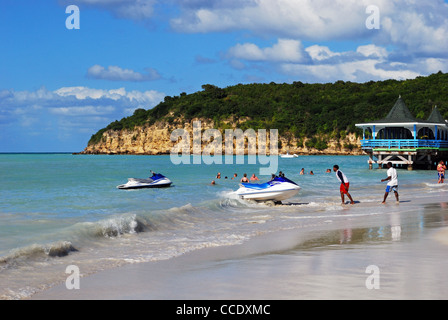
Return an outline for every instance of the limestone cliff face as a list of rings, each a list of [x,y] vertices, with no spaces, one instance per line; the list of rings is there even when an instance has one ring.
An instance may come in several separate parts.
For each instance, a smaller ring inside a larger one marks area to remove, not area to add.
[[[82,153],[89,154],[125,154],[148,155],[169,154],[174,144],[170,139],[171,132],[175,129],[165,123],[157,122],[149,127],[137,127],[132,130],[127,130],[115,131],[111,130],[104,132],[100,141],[96,144],[91,144],[86,147]]]
[[[317,155],[360,155],[365,154],[361,149],[361,140],[354,135],[356,134],[350,133],[343,139],[336,139],[321,137],[325,140],[328,147],[323,150],[318,150],[314,148],[310,148],[306,147],[306,142],[310,139],[304,139],[306,140],[299,144],[304,146],[300,147],[297,147],[298,139],[294,138],[289,140],[283,137],[279,137],[282,147],[279,151],[280,155],[289,152],[290,154]],[[348,145],[351,148],[347,148]]]
[[[192,138],[193,134],[193,122],[187,123],[181,126],[169,124],[163,121],[159,121],[150,126],[136,127],[132,130],[127,130],[115,131],[111,130],[104,132],[99,143],[89,145],[80,153],[87,154],[124,154],[147,155],[152,155],[169,154],[174,146],[179,143],[176,141],[171,141],[171,135],[173,131],[179,128],[185,130]],[[205,120],[201,120],[202,128],[207,129],[213,128],[213,122]],[[190,142],[191,148],[192,151],[192,142]]]
[[[205,130],[214,128],[214,122],[206,119],[195,119],[190,122],[181,123],[181,121],[176,123],[168,123],[164,121],[159,121],[150,126],[137,127],[132,130],[127,130],[115,131],[111,130],[104,132],[101,139],[98,143],[89,145],[80,153],[85,154],[119,154],[152,155],[170,154],[174,147],[186,146],[191,154],[197,153],[198,149],[194,149],[193,145],[197,140],[198,134],[202,139]],[[363,153],[360,148],[361,142],[353,133],[340,140],[325,139],[328,148],[321,150],[305,147],[307,139],[299,143],[299,140],[294,137],[278,136],[279,144],[278,153],[283,154],[288,152],[291,154],[311,154],[316,155],[320,154],[335,155],[359,155]],[[245,139],[244,146],[238,145],[246,153],[255,154],[259,148],[258,144],[255,148],[249,148],[249,142]],[[185,139],[179,138],[175,141],[171,141],[172,133],[177,129],[183,129]],[[213,139],[208,140],[203,140],[201,144],[201,152],[212,144]],[[267,131],[266,148],[266,154],[270,154],[270,149],[269,131]],[[225,135],[222,131],[222,154],[225,154]],[[194,121],[200,121],[200,128],[194,126]],[[237,147],[236,138],[232,145],[235,151]],[[344,148],[344,146],[351,146],[351,149]],[[185,141],[187,136],[190,141]],[[196,141],[192,140],[196,136]],[[236,129],[235,125],[232,129]],[[179,153],[183,152],[179,149]]]

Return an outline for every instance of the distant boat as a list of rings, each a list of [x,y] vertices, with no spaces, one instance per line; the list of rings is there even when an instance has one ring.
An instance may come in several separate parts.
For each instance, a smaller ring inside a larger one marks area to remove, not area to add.
[[[299,155],[295,154],[290,155],[288,151],[286,154],[281,155],[281,158],[294,158],[299,157],[297,156]]]

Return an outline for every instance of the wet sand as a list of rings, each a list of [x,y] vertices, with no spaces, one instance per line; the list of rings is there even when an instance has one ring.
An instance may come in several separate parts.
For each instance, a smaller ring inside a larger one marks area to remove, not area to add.
[[[446,299],[448,295],[448,258],[446,254],[448,247],[448,213],[443,194],[419,203],[409,201],[397,206],[390,203],[391,213],[382,214],[370,221],[353,219],[305,230],[290,230],[265,234],[238,245],[201,249],[167,260],[129,265],[80,278],[80,290],[69,290],[62,284],[35,295],[31,299],[110,299],[225,300],[262,299],[285,300],[320,299]]]

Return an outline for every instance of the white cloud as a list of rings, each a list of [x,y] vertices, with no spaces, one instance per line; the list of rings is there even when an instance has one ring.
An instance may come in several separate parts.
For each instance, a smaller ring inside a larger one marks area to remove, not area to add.
[[[145,92],[134,90],[129,92],[126,92],[125,96],[128,99],[132,102],[134,101],[141,104],[150,103],[150,105],[154,105],[162,100],[165,96],[165,94],[159,92],[154,90],[144,91]]]
[[[331,64],[301,65],[297,64],[284,64],[281,66],[283,73],[295,76],[304,76],[315,81],[322,82],[333,82],[339,80],[358,82],[364,82],[370,80],[401,79],[412,79],[422,74],[411,70],[388,70],[378,66],[379,61],[374,59],[366,59],[368,60],[353,61],[349,61],[333,65]]]
[[[296,62],[302,62],[306,60],[307,56],[303,49],[302,43],[300,41],[288,39],[279,39],[278,42],[271,47],[264,48],[260,48],[256,45],[252,43],[237,44],[237,45],[229,49],[228,54],[231,58],[248,60],[253,61],[273,61]]]
[[[54,98],[54,93],[50,91],[48,91],[45,87],[41,87],[35,91],[19,91],[15,92],[13,91],[9,91],[9,96],[6,98],[13,99],[18,102],[35,101],[49,100]]]
[[[366,57],[370,58],[374,58],[383,59],[387,58],[388,54],[387,50],[384,48],[376,46],[376,45],[371,44],[369,45],[359,46],[356,51],[356,52],[361,54]]]
[[[222,31],[223,32],[238,30],[248,31],[257,36],[299,39],[303,41],[344,41],[371,40],[377,45],[396,45],[402,50],[406,50],[418,54],[445,54],[448,50],[448,18],[448,3],[438,0],[421,1],[399,0],[394,1],[380,0],[275,0],[258,0],[225,6],[218,6],[214,0],[215,5],[188,7],[183,8],[182,14],[171,20],[172,27],[179,32],[202,33]],[[366,8],[372,4],[378,7],[380,15],[380,30],[371,30],[366,28],[366,20],[370,17],[366,12]]]
[[[150,68],[146,68],[144,73],[140,73],[130,69],[124,69],[118,66],[109,66],[106,68],[100,65],[94,65],[88,69],[87,74],[89,78],[117,81],[126,81],[139,82],[156,80],[161,78],[160,74],[154,69]]]
[[[447,2],[434,0],[428,1],[391,1],[387,4],[391,7],[391,14],[383,16],[381,20],[381,32],[378,36],[377,40],[383,43],[394,44],[415,54],[420,54],[424,55],[431,54],[438,54],[446,55],[448,48],[448,39],[446,35],[448,32],[448,21],[446,18],[448,15],[448,6]]]
[[[441,70],[448,70],[448,58],[430,58],[424,57],[411,59],[405,63],[400,61],[394,60],[391,53],[385,48],[371,44],[357,47],[355,51],[333,52],[325,47],[313,46],[305,49],[310,55],[313,61],[312,63],[307,65],[291,64],[282,64],[281,69],[284,73],[298,76],[307,74],[312,80],[319,81],[331,81],[344,80],[362,82],[371,80],[402,79],[411,79],[422,75],[426,75],[437,72]]]
[[[124,88],[111,90],[107,90],[90,88],[81,86],[75,87],[63,87],[54,91],[58,95],[62,97],[66,97],[73,96],[80,100],[84,100],[88,98],[94,99],[109,98],[107,99],[117,100],[121,98],[125,93]]]
[[[350,35],[359,35],[365,33],[365,7],[373,1],[346,0],[342,1],[310,0],[299,1],[295,0],[260,0],[256,1],[246,1],[244,6],[240,5],[221,7],[202,7],[190,10],[185,10],[181,16],[171,20],[171,24],[174,29],[183,32],[208,32],[238,30],[249,30],[258,35],[272,35],[280,37],[291,37],[316,40],[341,38]]]
[[[421,62],[422,67],[425,72],[425,74],[436,73],[439,71],[444,70],[448,70],[448,59],[438,58],[423,58]]]
[[[105,100],[109,99],[115,101],[120,101],[124,104],[133,104],[138,106],[136,107],[148,108],[154,106],[164,98],[165,94],[154,90],[149,90],[144,92],[136,90],[128,91],[124,88],[113,89],[109,90],[89,88],[89,87],[78,86],[76,87],[63,87],[53,92],[62,97],[74,97],[78,100],[84,100],[88,99],[99,100]]]
[[[307,48],[304,50],[308,53],[312,60],[317,61],[327,60],[331,58],[336,56],[340,56],[341,54],[336,52],[332,52],[327,46],[313,45]]]
[[[105,115],[113,113],[116,109],[112,106],[83,106],[81,107],[75,106],[71,107],[63,107],[49,108],[49,112],[53,114],[67,116],[84,116],[101,115]]]
[[[416,1],[412,0],[296,0],[170,0],[164,2],[172,6],[170,22],[172,28],[176,31],[184,33],[198,33],[225,32],[237,30],[247,31],[257,36],[296,39],[303,41],[346,41],[371,40],[377,45],[394,45],[419,55],[435,54],[442,55],[448,51],[448,18],[448,4],[441,0]],[[156,16],[155,9],[163,1],[157,0],[77,0],[78,4],[110,11],[116,16],[137,21],[148,21]],[[380,30],[370,30],[366,28],[366,21],[371,13],[366,13],[366,8],[372,5],[378,7],[380,16]],[[61,0],[67,4],[73,4],[68,0]]]
[[[79,86],[80,87],[63,87],[51,92],[44,87],[34,91],[24,91],[4,90],[0,91],[0,128],[2,132],[2,143],[6,142],[3,146],[15,151],[16,146],[9,139],[23,139],[23,144],[31,147],[27,140],[34,136],[39,136],[39,145],[57,145],[64,150],[68,149],[75,151],[84,148],[91,135],[111,122],[130,115],[138,108],[150,109],[163,100],[165,94],[153,90],[141,91],[134,90],[128,91],[124,88],[120,88],[108,90],[91,88]],[[68,146],[66,141],[77,141],[78,146]],[[64,143],[57,141],[60,137],[64,137]]]
[[[183,33],[204,33],[241,31],[247,36],[269,39],[278,39],[278,42],[268,47],[262,47],[254,41],[234,45],[223,55],[231,67],[237,70],[260,67],[261,62],[285,74],[284,64],[294,65],[309,64],[308,68],[300,67],[315,75],[311,70],[328,70],[330,75],[336,70],[340,71],[339,79],[344,77],[364,79],[370,75],[373,79],[383,79],[384,75],[395,76],[401,78],[416,74],[425,74],[426,70],[433,72],[440,70],[447,72],[445,56],[448,51],[448,4],[441,0],[418,1],[414,0],[211,0],[170,0],[159,6],[163,2],[156,0],[78,0],[80,4],[110,11],[117,16],[137,21],[147,21],[156,17],[154,10],[160,8],[169,8],[162,17],[169,19],[172,30]],[[88,74],[92,78],[119,81],[148,81],[161,77],[156,70],[150,69],[140,72],[115,66],[104,67],[96,64],[89,69]],[[368,29],[365,24],[371,13],[366,12],[366,8],[373,5],[379,8],[379,29]],[[337,50],[338,44],[343,42],[344,47],[350,43],[363,44],[354,49]],[[198,54],[195,62],[210,62]],[[312,43],[306,48],[302,48],[304,43]],[[328,77],[322,73],[322,78]]]
[[[313,45],[303,49],[299,41],[281,39],[277,44],[267,48],[261,48],[254,44],[250,43],[235,46],[228,50],[227,57],[231,66],[238,70],[251,68],[256,71],[263,71],[275,69],[283,75],[310,82],[333,82],[339,80],[362,82],[373,80],[398,79],[409,79],[443,70],[448,70],[448,59],[440,58],[417,58],[405,63],[393,60],[386,48],[372,44],[358,46],[355,50],[338,52],[332,51],[328,46]],[[254,61],[264,61],[263,68],[249,63]]]

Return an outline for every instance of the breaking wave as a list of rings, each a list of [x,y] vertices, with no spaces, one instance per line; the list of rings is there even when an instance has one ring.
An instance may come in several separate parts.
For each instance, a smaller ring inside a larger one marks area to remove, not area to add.
[[[206,220],[204,209],[188,204],[180,207],[176,207],[166,210],[142,212],[138,214],[125,214],[93,222],[80,222],[66,228],[50,236],[56,240],[47,244],[37,243],[23,247],[13,249],[0,256],[0,270],[6,267],[10,268],[31,261],[38,261],[53,258],[64,257],[74,252],[81,251],[86,247],[93,245],[100,242],[142,233],[163,230],[183,229],[191,227],[200,222]]]
[[[57,257],[63,257],[68,255],[72,252],[78,251],[73,245],[70,241],[59,241],[52,243],[43,245],[35,244],[21,248],[14,249],[9,252],[6,256],[0,257],[0,268],[6,268],[13,267],[29,260],[44,260],[48,258]]]

